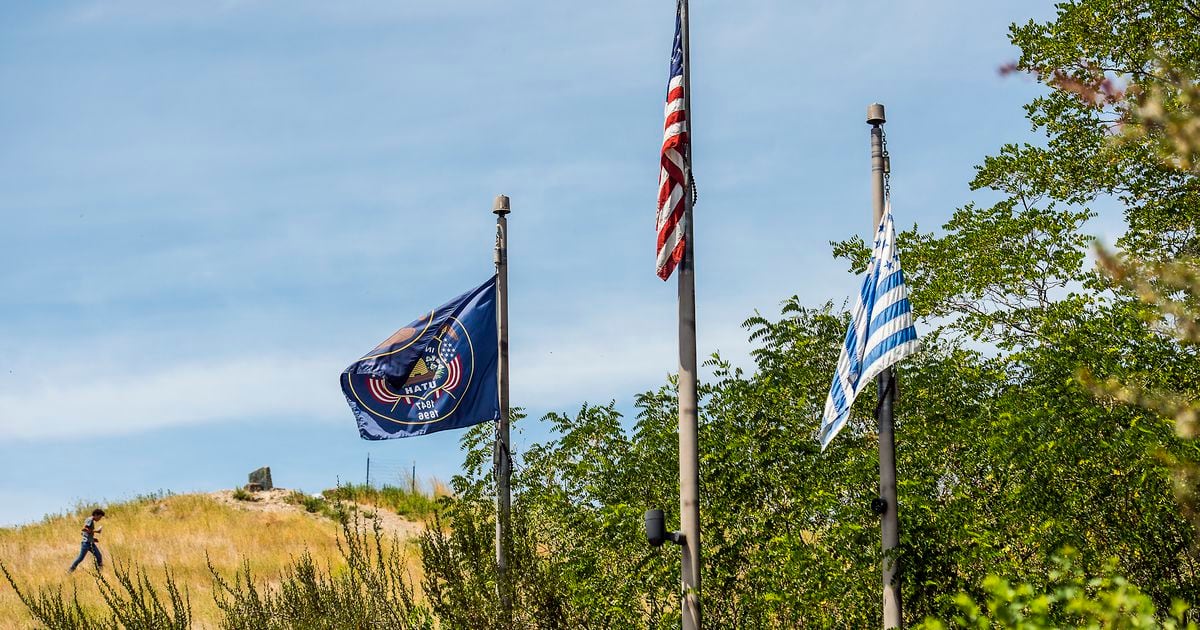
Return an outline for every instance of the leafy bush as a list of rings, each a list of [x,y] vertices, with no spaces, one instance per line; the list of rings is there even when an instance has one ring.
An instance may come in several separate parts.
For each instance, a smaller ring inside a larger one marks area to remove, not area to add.
[[[320,496],[310,495],[300,491],[293,491],[284,497],[286,503],[302,506],[308,513],[318,514],[339,522],[344,521],[347,516],[347,512],[340,501],[328,501]]]
[[[1156,628],[1197,630],[1197,624],[1189,619],[1190,605],[1180,600],[1173,601],[1169,612],[1158,611],[1152,600],[1124,578],[1110,574],[1088,579],[1075,565],[1073,560],[1077,555],[1073,550],[1068,549],[1053,558],[1054,567],[1044,585],[1021,583],[1014,586],[1009,581],[994,575],[988,576],[981,585],[986,598],[982,606],[964,592],[954,599],[960,612],[950,620],[927,619],[920,627],[926,630],[942,630],[949,627],[972,628],[1006,628],[1033,630],[1066,627],[1089,628]]]
[[[420,544],[424,573],[423,589],[429,605],[442,628],[457,629],[494,628],[542,628],[549,629],[595,627],[583,622],[589,617],[571,609],[568,599],[574,585],[565,582],[555,563],[548,558],[530,529],[531,523],[520,506],[514,506],[508,557],[508,570],[513,585],[501,596],[501,584],[494,559],[495,513],[484,504],[476,502],[448,502],[445,512],[448,521],[443,522],[441,513],[435,513],[432,525],[422,536]]]
[[[670,460],[655,460],[639,449],[622,448],[612,436],[618,416],[611,407],[585,407],[576,426],[563,439],[532,447],[514,467],[508,562],[511,582],[503,598],[494,556],[495,527],[494,482],[491,473],[493,428],[483,424],[463,434],[466,473],[451,480],[456,499],[444,499],[445,507],[422,537],[423,589],[439,622],[449,628],[677,628],[678,557],[668,549],[651,549],[645,542],[640,520],[647,500],[639,497],[655,480],[638,476],[651,471],[655,478],[672,472]],[[656,489],[664,501],[671,488],[669,481]],[[519,424],[523,414],[514,410],[513,421]]]

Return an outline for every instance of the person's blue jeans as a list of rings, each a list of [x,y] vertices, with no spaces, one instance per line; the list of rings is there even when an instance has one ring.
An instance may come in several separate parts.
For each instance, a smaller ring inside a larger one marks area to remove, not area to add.
[[[74,571],[78,565],[82,562],[90,551],[94,556],[95,564],[97,569],[101,569],[103,565],[103,557],[98,547],[94,541],[85,541],[81,543],[79,555],[70,566],[70,571]]]

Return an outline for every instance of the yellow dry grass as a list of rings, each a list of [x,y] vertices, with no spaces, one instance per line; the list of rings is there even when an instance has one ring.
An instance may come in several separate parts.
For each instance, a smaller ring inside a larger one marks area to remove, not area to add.
[[[434,478],[429,481],[431,493],[434,498],[447,497],[453,496],[453,491],[446,483],[439,479]]]
[[[230,576],[248,559],[257,581],[273,584],[282,570],[307,550],[320,565],[342,562],[335,544],[340,527],[333,520],[293,507],[272,510],[250,509],[202,494],[144,498],[107,506],[99,543],[110,576],[112,563],[141,566],[162,585],[164,568],[168,567],[179,585],[188,589],[196,628],[214,627],[219,614],[212,596],[212,580],[205,554],[223,576]],[[90,555],[73,575],[66,571],[79,549],[80,529],[91,507],[69,515],[50,516],[39,523],[16,528],[0,528],[0,558],[23,590],[61,584],[67,596],[76,588],[83,605],[101,607],[103,603],[91,574],[93,564]],[[30,628],[31,618],[6,581],[0,579],[0,628]]]

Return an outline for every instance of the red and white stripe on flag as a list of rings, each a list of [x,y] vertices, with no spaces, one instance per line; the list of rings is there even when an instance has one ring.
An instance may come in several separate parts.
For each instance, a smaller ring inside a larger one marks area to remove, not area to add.
[[[689,192],[689,136],[687,113],[685,106],[684,66],[681,17],[677,11],[676,28],[671,61],[671,70],[665,107],[664,135],[661,153],[657,214],[657,253],[656,270],[659,277],[666,281],[683,256],[685,249],[685,212],[686,196]]]

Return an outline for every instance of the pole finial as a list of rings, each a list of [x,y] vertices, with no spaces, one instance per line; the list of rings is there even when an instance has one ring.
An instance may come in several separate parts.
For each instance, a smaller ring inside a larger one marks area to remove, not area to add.
[[[867,109],[867,117],[866,122],[873,126],[878,126],[884,124],[886,121],[884,105],[879,103],[871,103]]]
[[[497,195],[494,202],[493,209],[494,214],[502,216],[509,214],[511,212],[510,207],[510,201],[508,196],[504,195]]]

